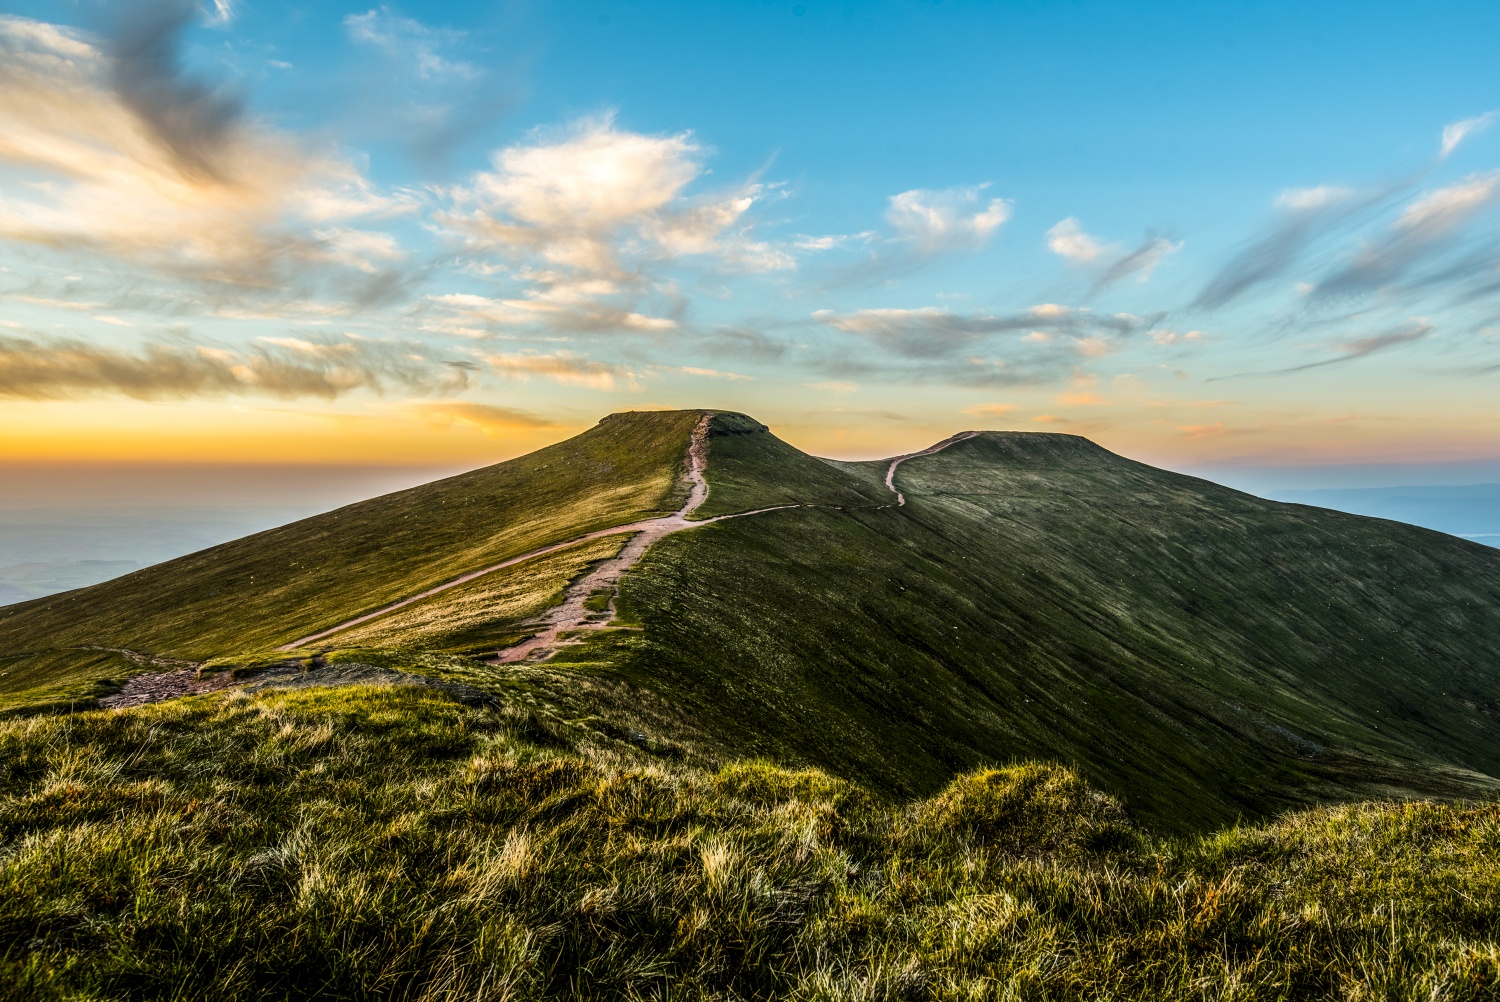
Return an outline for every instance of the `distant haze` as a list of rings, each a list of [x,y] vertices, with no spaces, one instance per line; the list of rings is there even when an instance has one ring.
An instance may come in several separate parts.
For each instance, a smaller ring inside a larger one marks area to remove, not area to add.
[[[137,569],[363,499],[425,482],[458,471],[414,467],[167,464],[11,464],[0,465],[0,604],[22,601],[103,581]]]

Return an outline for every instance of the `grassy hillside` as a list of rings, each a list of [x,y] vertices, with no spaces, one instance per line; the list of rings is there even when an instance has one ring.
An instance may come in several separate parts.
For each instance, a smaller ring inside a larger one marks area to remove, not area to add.
[[[474,569],[538,547],[675,508],[679,470],[698,411],[614,414],[586,433],[518,459],[360,503],[174,560],[95,586],[0,609],[0,702],[86,694],[93,680],[141,670],[139,664],[114,653],[78,649],[105,646],[193,661],[265,650]],[[554,581],[533,598],[540,602],[556,590]]]
[[[734,520],[664,540],[625,584],[622,608],[646,629],[562,655],[582,670],[606,672],[669,697],[744,752],[807,762],[911,796],[929,794],[958,772],[991,762],[1042,757],[1066,760],[1156,823],[1199,828],[1329,799],[1493,791],[1500,760],[1500,553],[1416,528],[1268,501],[1136,464],[1072,436],[991,433],[901,465],[896,479],[909,501],[903,509],[862,509],[886,464],[827,464],[760,433],[715,437],[709,482],[733,484],[740,508],[813,494],[844,509],[802,508]]]
[[[622,734],[649,705],[650,732],[704,766],[752,755],[821,768],[897,797],[929,797],[958,774],[998,762],[1061,760],[1155,826],[1200,830],[1320,802],[1384,797],[1493,795],[1500,757],[1500,552],[1408,526],[1270,502],[1131,462],[1074,436],[988,433],[902,464],[896,478],[909,503],[897,509],[882,482],[886,463],[832,463],[800,453],[742,414],[712,420],[704,516],[796,505],[681,532],[658,543],[625,579],[618,604],[625,629],[595,635],[543,665],[490,666],[479,658],[524,635],[526,623],[620,541],[591,541],[477,580],[328,638],[332,659],[438,674],[485,689],[525,683],[538,698],[575,698],[577,716],[608,720]],[[312,519],[65,596],[0,611],[0,695],[25,703],[177,659],[240,659],[512,554],[667,508],[698,411],[619,415],[581,436],[528,457]]]
[[[521,999],[1068,1000],[1462,1000],[1494,998],[1500,975],[1500,807],[1375,804],[1299,813],[1270,825],[1167,841],[1134,827],[1116,804],[1062,768],[1032,765],[962,774],[931,798],[897,806],[846,780],[746,761],[707,771],[673,763],[507,694],[504,706],[471,709],[414,687],[209,696],[134,710],[0,722],[0,996],[18,1002],[72,999]]]

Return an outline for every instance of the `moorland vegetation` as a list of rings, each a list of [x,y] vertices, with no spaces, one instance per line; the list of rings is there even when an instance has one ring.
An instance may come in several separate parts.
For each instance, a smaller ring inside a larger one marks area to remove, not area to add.
[[[1500,982],[1500,805],[1380,802],[1315,809],[1204,835],[1157,838],[1135,825],[1117,803],[1062,766],[1030,764],[963,773],[930,798],[902,804],[824,772],[749,761],[701,770],[520,691],[472,708],[416,686],[207,695],[143,708],[9,720],[0,729],[0,992],[14,1002],[70,999],[807,999],[1316,999],[1447,1000],[1493,998]]]

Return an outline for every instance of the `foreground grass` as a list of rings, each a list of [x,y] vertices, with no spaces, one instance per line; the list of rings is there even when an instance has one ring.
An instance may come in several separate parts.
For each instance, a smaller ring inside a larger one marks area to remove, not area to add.
[[[19,999],[902,998],[1470,999],[1495,997],[1500,979],[1500,807],[1370,804],[1293,814],[1276,824],[1181,841],[1154,841],[1067,769],[1035,765],[968,772],[934,798],[896,807],[824,774],[746,762],[698,770],[516,704],[472,709],[419,689],[369,688],[208,697],[128,711],[0,723],[0,998]]]

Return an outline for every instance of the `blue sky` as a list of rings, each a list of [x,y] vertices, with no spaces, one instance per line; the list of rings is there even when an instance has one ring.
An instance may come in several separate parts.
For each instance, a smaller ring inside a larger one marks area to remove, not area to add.
[[[1500,460],[1492,403],[1500,373],[1499,129],[1487,128],[1500,99],[1492,51],[1500,8],[1481,4],[817,3],[319,4],[11,3],[0,35],[9,67],[0,76],[0,335],[0,410],[6,458],[473,463],[529,450],[619,408],[711,405],[750,411],[802,446],[836,456],[886,455],[973,426],[1078,432],[1139,458],[1184,468],[1482,465]]]

